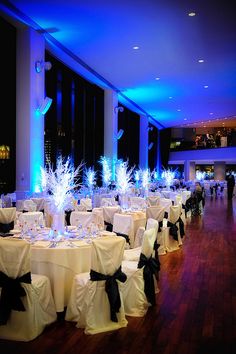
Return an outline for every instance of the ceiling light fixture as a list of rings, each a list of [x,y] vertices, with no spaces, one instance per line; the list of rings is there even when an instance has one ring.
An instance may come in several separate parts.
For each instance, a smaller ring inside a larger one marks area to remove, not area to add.
[[[198,62],[200,63],[204,63],[204,59],[199,59]]]
[[[157,80],[157,81],[161,79],[158,77],[156,77],[155,80]]]
[[[189,13],[188,14],[189,17],[193,17],[197,14],[195,12],[191,12]]]
[[[133,49],[136,50],[140,49],[140,47],[138,46],[133,46]]]
[[[206,90],[209,86],[208,85],[204,85],[204,87]]]

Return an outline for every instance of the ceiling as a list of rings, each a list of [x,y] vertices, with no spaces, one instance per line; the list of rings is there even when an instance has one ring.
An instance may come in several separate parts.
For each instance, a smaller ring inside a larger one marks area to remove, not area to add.
[[[63,52],[77,63],[76,70],[88,79],[102,86],[115,89],[119,94],[119,100],[128,107],[142,114],[147,114],[160,128],[201,124],[210,120],[221,126],[223,121],[229,121],[236,128],[236,24],[233,2],[197,0],[117,0],[44,0],[36,1],[12,0],[11,3],[4,1],[3,10],[12,16],[16,16],[25,23],[44,33],[49,48],[59,55]],[[193,11],[195,16],[189,16]]]

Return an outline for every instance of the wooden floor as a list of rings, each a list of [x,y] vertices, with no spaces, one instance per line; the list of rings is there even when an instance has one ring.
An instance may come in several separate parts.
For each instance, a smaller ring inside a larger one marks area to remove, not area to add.
[[[61,319],[46,329],[43,334],[33,341],[28,343],[0,341],[0,354],[26,354],[30,353],[37,354],[74,354],[78,353],[89,354],[99,353],[124,354],[130,353],[135,354],[211,354],[215,353],[236,354],[236,196],[232,203],[222,198],[217,199],[208,197],[205,207],[204,215],[192,217],[188,222],[186,236],[182,249],[160,257],[161,266],[159,287],[161,292],[157,295],[157,307],[150,308],[145,318],[128,318],[128,327],[117,331],[89,336],[84,334],[82,329],[76,329],[73,323],[68,323]]]

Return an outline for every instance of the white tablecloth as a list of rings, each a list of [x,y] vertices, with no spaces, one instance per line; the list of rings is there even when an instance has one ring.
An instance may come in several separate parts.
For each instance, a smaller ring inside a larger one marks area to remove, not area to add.
[[[91,257],[91,245],[83,240],[73,241],[71,242],[76,246],[71,248],[68,244],[68,241],[58,242],[58,246],[55,248],[49,248],[50,241],[38,241],[31,246],[31,267],[32,273],[46,275],[50,280],[54,300],[57,312],[62,312],[68,303],[73,279],[76,274],[90,271]],[[101,236],[114,235],[114,233],[110,233],[106,231],[100,231]]]

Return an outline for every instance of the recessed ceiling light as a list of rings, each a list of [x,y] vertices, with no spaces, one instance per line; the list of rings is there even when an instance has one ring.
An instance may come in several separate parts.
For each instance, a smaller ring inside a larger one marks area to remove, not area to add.
[[[226,120],[227,120],[227,118],[223,118]]]
[[[207,125],[202,126],[205,128],[206,126]]]
[[[204,63],[204,59],[199,59],[198,62],[200,63]]]
[[[169,95],[169,99],[172,99],[174,97],[170,96]]]
[[[136,50],[140,49],[140,47],[138,46],[133,46],[133,49]]]
[[[194,12],[189,12],[188,15],[189,17],[193,17],[197,14]]]
[[[187,119],[188,118],[184,118],[185,122]]]
[[[208,113],[211,115],[213,115],[213,112]]]
[[[178,112],[182,111],[180,110],[182,109],[177,109]]]
[[[206,90],[209,86],[208,85],[204,85],[204,87]]]
[[[158,77],[156,77],[155,80],[157,80],[157,81],[161,79]]]

